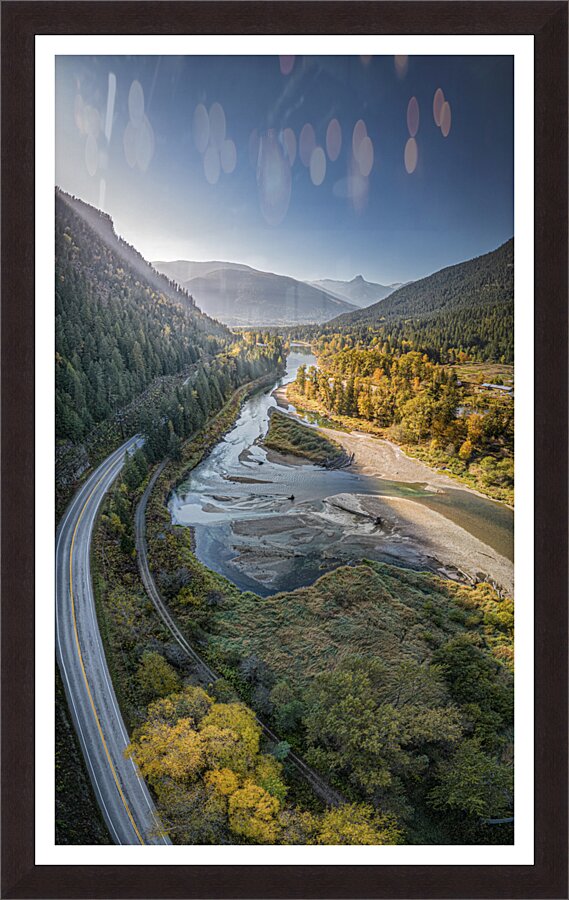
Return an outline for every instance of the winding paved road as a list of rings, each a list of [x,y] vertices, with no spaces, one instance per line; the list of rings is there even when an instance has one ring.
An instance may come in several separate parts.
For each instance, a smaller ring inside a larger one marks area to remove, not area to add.
[[[150,794],[133,761],[125,759],[124,752],[129,740],[110,677],[97,622],[90,570],[90,550],[93,527],[103,499],[122,468],[126,449],[131,451],[143,441],[136,437],[130,439],[100,465],[74,497],[59,526],[56,538],[56,642],[57,656],[70,710],[96,796],[114,844],[170,844],[169,838],[159,834],[155,808]]]

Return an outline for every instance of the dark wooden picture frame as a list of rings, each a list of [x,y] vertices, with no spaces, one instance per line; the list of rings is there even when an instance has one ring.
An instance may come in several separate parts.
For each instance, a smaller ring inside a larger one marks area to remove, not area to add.
[[[567,201],[567,2],[551,2],[307,2],[50,2],[2,2],[2,434],[2,898],[310,897],[425,898],[446,897],[567,898]],[[34,37],[43,34],[317,34],[322,32],[338,34],[530,34],[535,36],[535,515],[535,863],[531,866],[454,866],[450,846],[446,866],[98,866],[35,866],[34,861],[34,427]]]

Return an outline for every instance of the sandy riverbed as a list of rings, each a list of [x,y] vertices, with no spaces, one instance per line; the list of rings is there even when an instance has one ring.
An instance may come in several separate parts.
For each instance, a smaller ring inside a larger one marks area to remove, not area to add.
[[[319,562],[321,571],[366,557],[432,571],[463,581],[490,580],[510,595],[513,591],[513,563],[439,513],[411,500],[402,498],[355,494],[336,494],[319,503],[310,502],[297,505],[291,513],[275,518],[249,519],[235,524],[233,545],[237,555],[233,562],[235,566],[268,586],[278,589],[286,582],[294,568],[304,564],[308,557]]]
[[[443,489],[459,489],[482,495],[470,488],[431,468],[421,461],[407,456],[397,445],[387,440],[356,431],[349,433],[339,431],[321,426],[320,431],[329,438],[341,444],[354,458],[351,469],[361,474],[373,475],[384,479],[409,483],[425,483],[430,490]]]
[[[329,498],[325,508],[319,515],[334,519],[339,526],[341,515],[366,516],[381,523],[375,534],[362,539],[364,544],[384,545],[396,553],[416,555],[443,573],[447,571],[453,577],[467,577],[476,580],[487,579],[497,584],[509,594],[513,593],[513,563],[481,540],[447,517],[423,504],[408,498],[344,494]],[[426,485],[427,489],[435,492],[464,491],[481,496],[478,492],[431,468],[421,461],[407,456],[397,445],[389,441],[357,431],[349,433],[321,426],[318,430],[328,438],[337,442],[349,453],[354,455],[351,470],[359,474],[376,476],[391,481]],[[275,393],[277,404],[288,409],[285,386]],[[337,548],[333,539],[328,545],[327,552],[333,553]],[[365,546],[361,547],[361,555],[365,554]]]
[[[434,558],[452,574],[465,574],[476,580],[490,579],[509,593],[513,593],[513,564],[480,540],[436,511],[406,498],[359,495],[343,497],[339,496],[347,506],[380,519],[383,527],[389,527],[393,534],[420,547],[425,556]]]
[[[390,441],[366,433],[355,431],[349,433],[319,425],[319,431],[328,438],[340,444],[349,454],[353,454],[354,458],[350,468],[357,473],[376,476],[387,480],[411,483],[424,483],[428,489],[463,490],[481,497],[486,496],[469,486],[431,468],[420,460],[407,456],[399,446]],[[278,406],[288,410],[290,404],[286,395],[287,385],[284,385],[272,392]]]

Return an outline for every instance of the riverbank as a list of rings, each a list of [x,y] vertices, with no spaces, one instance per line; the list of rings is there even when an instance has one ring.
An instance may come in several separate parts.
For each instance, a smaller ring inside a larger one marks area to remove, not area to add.
[[[412,500],[398,497],[378,497],[366,495],[356,495],[345,497],[339,496],[334,499],[340,507],[355,514],[366,515],[384,531],[390,533],[392,541],[416,543],[422,550],[426,558],[437,562],[436,568],[441,574],[457,580],[474,582],[485,581],[492,583],[508,594],[513,595],[513,564],[486,544],[438,512]]]
[[[348,453],[353,455],[352,470],[361,474],[374,476],[388,480],[409,483],[424,483],[429,490],[463,490],[484,498],[482,493],[467,485],[460,483],[448,476],[433,469],[418,459],[407,456],[399,446],[388,440],[355,431],[345,432],[323,426],[319,430],[328,437],[341,444]]]
[[[514,583],[513,562],[448,517],[412,498],[354,495],[339,495],[328,502],[328,515],[334,519],[363,516],[378,522],[378,532],[383,533],[386,552],[408,553],[415,566],[421,560],[441,573],[463,581],[489,581],[509,595],[513,595]],[[357,474],[377,477],[387,481],[424,485],[428,491],[435,493],[462,491],[489,500],[478,491],[432,469],[420,460],[407,456],[400,447],[390,441],[357,431],[347,432],[322,425],[317,429],[322,435],[340,445],[353,459],[349,469]],[[288,409],[287,389],[287,384],[273,392],[279,407]],[[327,555],[333,552],[333,542],[329,541],[324,551]],[[267,551],[259,549],[259,565]],[[251,551],[249,547],[248,564],[252,562]],[[419,547],[421,555],[413,559]],[[380,534],[376,534],[374,539],[381,540]]]
[[[409,483],[421,483],[431,490],[463,490],[476,496],[499,503],[513,510],[513,505],[496,500],[473,487],[461,479],[452,477],[431,467],[419,459],[407,455],[401,447],[388,439],[356,430],[346,431],[321,424],[318,429],[322,434],[343,446],[346,451],[354,457],[351,468],[354,472],[365,475],[369,475],[392,481],[399,481]],[[276,389],[273,394],[279,407],[288,410],[291,403],[287,394],[290,383]],[[301,415],[297,413],[298,418],[302,420]]]
[[[476,462],[469,470],[457,456],[441,456],[441,452],[432,450],[428,444],[401,445],[386,437],[386,430],[369,421],[342,416],[328,416],[319,401],[307,398],[299,393],[294,382],[290,382],[273,393],[279,407],[288,410],[291,403],[300,413],[314,416],[321,430],[330,429],[330,434],[341,434],[370,440],[368,447],[377,449],[376,445],[384,445],[400,452],[400,457],[416,464],[415,473],[409,475],[409,481],[420,481],[435,485],[435,478],[443,478],[441,485],[445,488],[464,490],[512,509],[514,508],[514,488],[488,484],[482,472],[483,466]],[[394,480],[406,480],[398,475],[393,459],[382,459],[383,471],[393,474],[382,474],[374,470],[367,473]]]
[[[256,393],[265,391],[274,380],[275,373],[264,376],[237,389],[220,411],[207,422],[201,432],[192,436],[182,445],[180,456],[177,460],[169,460],[159,479],[159,486],[167,496],[182,483],[199,463],[223,438],[226,433],[231,429],[239,415],[241,407],[245,400]]]
[[[182,459],[169,467],[168,488],[184,482],[180,490],[170,495],[170,511],[176,524],[190,526],[195,538],[195,552],[203,564],[230,579],[240,589],[267,595],[304,586],[337,566],[356,563],[363,558],[452,577],[465,582],[489,581],[509,595],[513,588],[512,515],[506,508],[464,488],[443,473],[433,471],[421,461],[410,458],[396,445],[366,433],[342,431],[327,420],[312,428],[294,416],[285,416],[274,408],[275,400],[288,407],[283,386],[273,384],[273,390],[246,401],[234,428],[227,433],[216,427],[205,445],[183,449]],[[295,456],[285,457],[265,445],[271,419],[299,429],[295,421],[302,425],[302,446],[316,439],[332,445],[354,464],[338,469],[323,469]],[[288,366],[287,378],[292,380],[298,359]]]
[[[509,596],[513,595],[513,564],[486,544],[441,514],[415,501],[403,498],[356,494],[336,494],[321,502],[295,504],[294,513],[283,510],[283,516],[242,520],[233,524],[232,545],[236,555],[232,560],[232,567],[260,583],[268,594],[294,585],[294,577],[299,577],[299,585],[303,583],[303,574],[313,570],[313,578],[340,565],[353,564],[365,557],[378,558],[385,562],[431,572],[465,583],[489,582]]]

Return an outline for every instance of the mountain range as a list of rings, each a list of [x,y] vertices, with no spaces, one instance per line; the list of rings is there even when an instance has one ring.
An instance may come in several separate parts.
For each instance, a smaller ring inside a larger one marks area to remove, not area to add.
[[[196,304],[207,314],[231,326],[323,323],[340,314],[354,310],[355,304],[324,289],[287,276],[261,271],[245,265],[221,261],[199,262],[177,260],[172,262],[158,261],[153,263],[156,270],[176,282],[193,297]]]
[[[480,357],[508,362],[513,359],[513,238],[494,251],[443,269],[425,278],[399,286],[367,282],[360,274],[350,281],[326,279],[311,284],[286,276],[258,270],[243,264],[219,261],[198,262],[185,260],[149,263],[131,246],[118,236],[109,216],[73,197],[58,191],[58,202],[79,216],[121,261],[124,269],[173,302],[189,308],[194,328],[225,339],[228,333],[224,326],[255,325],[320,325],[324,332],[339,331],[362,337],[371,328],[382,332],[395,345],[405,343],[444,356],[449,348],[472,349]],[[384,294],[370,304],[370,298]]]
[[[382,300],[390,295],[396,290],[401,287],[403,283],[397,283],[386,285],[366,281],[361,274],[348,281],[326,279],[310,282],[315,286],[327,291],[340,298],[362,308]]]

